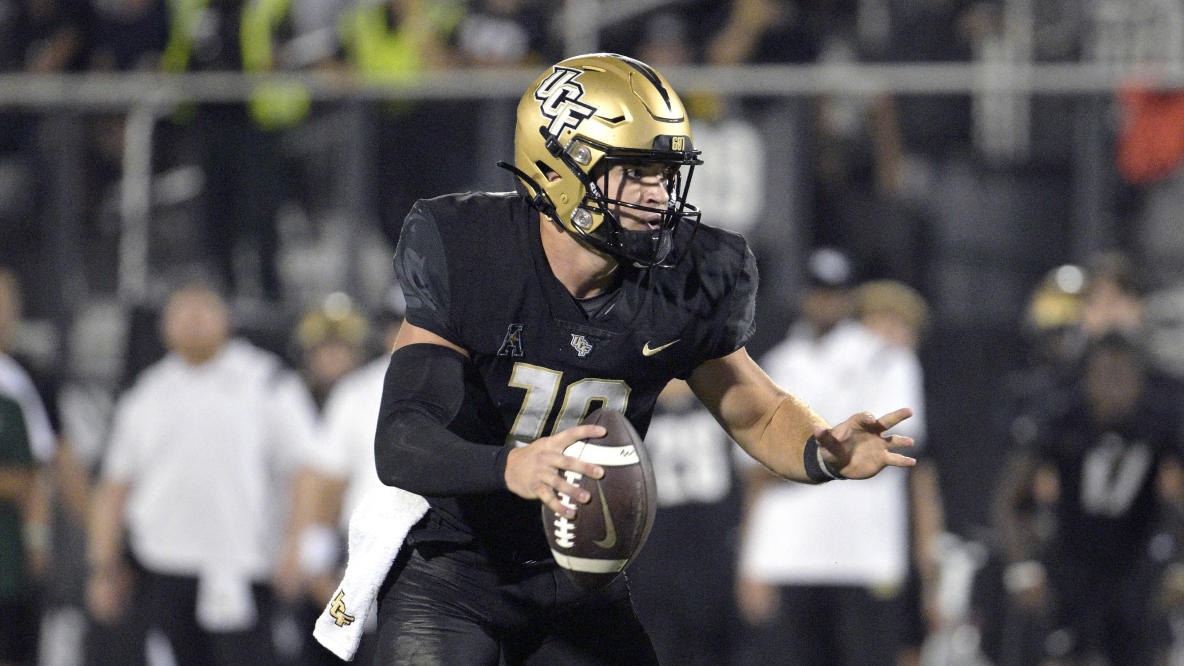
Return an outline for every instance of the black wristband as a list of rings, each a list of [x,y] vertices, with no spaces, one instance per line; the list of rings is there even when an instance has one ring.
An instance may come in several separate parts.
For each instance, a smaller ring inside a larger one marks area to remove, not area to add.
[[[822,483],[833,480],[846,479],[842,474],[832,469],[822,458],[818,443],[815,437],[811,436],[806,443],[803,454],[803,461],[805,472],[809,480],[816,483]]]

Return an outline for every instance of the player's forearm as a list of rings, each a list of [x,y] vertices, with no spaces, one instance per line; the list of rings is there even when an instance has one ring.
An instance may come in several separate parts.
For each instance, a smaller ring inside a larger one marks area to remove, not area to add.
[[[826,422],[804,403],[793,396],[786,395],[777,402],[769,406],[757,427],[733,435],[739,444],[755,458],[778,475],[794,481],[812,483],[806,473],[803,454],[807,440],[813,435],[815,426],[827,427]]]
[[[743,449],[778,475],[796,481],[811,482],[807,476],[803,458],[807,440],[813,435],[816,426],[827,427],[827,423],[807,405],[776,385],[770,377],[749,357],[745,349],[741,348],[729,355],[703,363],[692,374],[688,382],[698,398]]]
[[[494,492],[507,489],[504,480],[507,447],[483,445],[467,441],[450,432],[436,418],[410,409],[402,409],[386,415],[380,420],[375,445],[376,465],[381,482],[418,494],[441,496]]]
[[[507,448],[470,442],[451,432],[447,427],[459,413],[464,400],[464,372],[467,359],[461,350],[437,344],[414,343],[399,347],[392,355],[386,376],[375,438],[375,461],[379,478],[383,483],[419,494],[440,496],[495,492],[507,489],[504,478]]]
[[[121,562],[124,531],[123,512],[130,486],[125,484],[104,482],[96,491],[89,517],[87,563],[93,569],[109,568]]]

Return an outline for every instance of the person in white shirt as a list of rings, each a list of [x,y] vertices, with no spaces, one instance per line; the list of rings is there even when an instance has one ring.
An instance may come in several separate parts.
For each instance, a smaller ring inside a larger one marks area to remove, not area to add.
[[[228,306],[212,288],[191,284],[174,293],[164,309],[162,331],[169,354],[142,373],[117,406],[90,521],[88,606],[99,622],[113,622],[126,611],[141,613],[167,637],[178,663],[268,663],[273,661],[267,621],[272,598],[268,585],[281,543],[288,505],[288,479],[307,450],[315,446],[315,408],[299,376],[274,355],[231,336]],[[144,576],[144,598],[129,604],[129,572],[133,566]]]
[[[834,483],[815,486],[779,483],[765,469],[754,466],[748,471],[748,500],[739,555],[737,597],[741,613],[752,631],[745,649],[760,663],[837,665],[894,663],[901,632],[899,599],[909,567],[908,476],[902,469],[887,469],[861,484]],[[850,259],[834,248],[823,248],[811,254],[806,271],[810,282],[802,302],[802,314],[785,339],[765,356],[762,365],[777,383],[809,403],[826,420],[865,408],[874,412],[894,403],[914,405],[914,416],[896,430],[921,442],[924,421],[920,364],[912,351],[890,344],[855,320],[855,271]]]

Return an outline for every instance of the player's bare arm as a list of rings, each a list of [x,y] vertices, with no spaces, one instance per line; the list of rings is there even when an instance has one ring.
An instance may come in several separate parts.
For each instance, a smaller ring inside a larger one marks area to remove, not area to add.
[[[566,448],[580,439],[601,437],[605,434],[604,427],[584,425],[568,429],[547,437],[540,438],[529,445],[511,450],[506,459],[505,484],[510,491],[526,499],[539,499],[555,512],[572,517],[575,511],[563,505],[558,495],[562,493],[581,503],[587,503],[591,498],[590,494],[568,482],[562,473],[566,470],[599,479],[604,473],[602,467],[562,454]],[[456,351],[468,358],[468,352],[437,334],[408,322],[403,324],[394,344],[395,351],[413,344],[434,344]]]
[[[776,385],[742,348],[729,355],[702,363],[688,380],[699,399],[744,450],[780,476],[800,482],[814,482],[807,473],[803,456],[809,439],[813,437],[827,466],[847,478],[859,479],[872,477],[886,466],[913,466],[915,460],[892,450],[913,445],[912,438],[885,433],[911,415],[911,410],[903,408],[877,418],[869,413],[856,414],[833,428],[805,404]]]

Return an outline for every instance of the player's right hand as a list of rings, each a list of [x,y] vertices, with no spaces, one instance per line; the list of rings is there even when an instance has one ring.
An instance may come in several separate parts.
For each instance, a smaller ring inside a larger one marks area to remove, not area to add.
[[[563,451],[579,440],[603,437],[606,433],[605,427],[594,425],[580,425],[537,440],[526,446],[512,449],[508,454],[505,473],[505,480],[508,490],[525,499],[539,499],[557,514],[572,518],[576,517],[574,509],[564,505],[559,496],[563,494],[572,498],[575,502],[586,503],[592,499],[590,493],[567,481],[563,474],[566,470],[596,479],[603,478],[604,471],[601,466],[564,455]]]

